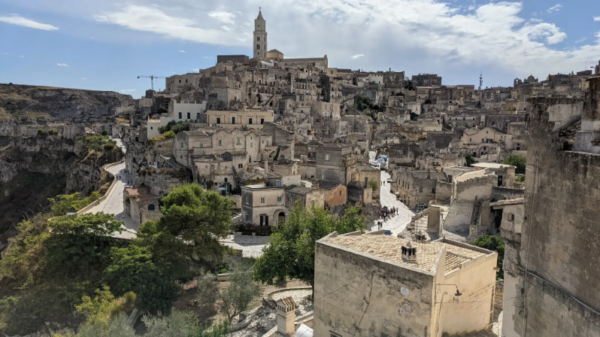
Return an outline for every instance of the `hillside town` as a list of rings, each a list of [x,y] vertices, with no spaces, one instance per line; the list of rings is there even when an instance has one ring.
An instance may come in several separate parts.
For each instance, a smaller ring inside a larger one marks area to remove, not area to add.
[[[188,260],[197,263],[206,248],[216,244],[242,259],[256,261],[254,278],[272,288],[253,310],[242,309],[230,318],[230,336],[427,336],[573,336],[600,337],[600,293],[594,283],[600,276],[595,257],[600,253],[598,224],[600,188],[600,61],[592,70],[516,78],[512,87],[485,87],[482,73],[477,84],[446,84],[441,74],[408,74],[402,70],[368,71],[336,68],[325,55],[286,59],[284,52],[268,46],[267,21],[260,10],[253,26],[253,55],[217,55],[215,66],[165,78],[163,91],[148,90],[140,99],[120,100],[111,117],[85,121],[75,119],[4,125],[0,130],[3,136],[33,138],[53,132],[68,140],[104,134],[122,154],[118,161],[104,165],[100,170],[112,179],[100,198],[70,214],[77,217],[111,215],[122,227],[106,234],[121,243],[152,239],[164,246],[171,240],[195,246]],[[304,222],[302,214],[316,222],[320,215],[330,220],[330,229],[309,241],[309,278],[303,264],[291,272],[265,272],[279,255],[286,264],[285,227]],[[194,192],[202,200],[194,209],[207,210],[189,223],[215,219],[225,209],[226,219],[213,220],[226,228],[206,241],[174,232],[187,226],[185,215],[173,216],[174,207],[182,207]],[[189,277],[177,287],[201,293],[210,287],[204,278]],[[133,313],[127,312],[130,328],[142,321],[143,310],[138,305]],[[167,239],[158,231],[173,218],[172,239]],[[353,211],[361,218],[357,227],[348,226]],[[199,300],[186,299],[182,305],[192,311]],[[274,289],[283,276],[291,286]],[[486,243],[500,241],[502,249]],[[3,260],[12,248],[7,242]],[[207,258],[197,265],[207,266]]]

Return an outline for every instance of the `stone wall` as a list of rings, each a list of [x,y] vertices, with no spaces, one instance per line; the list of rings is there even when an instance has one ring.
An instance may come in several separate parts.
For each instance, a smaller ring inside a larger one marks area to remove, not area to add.
[[[597,281],[600,277],[600,267],[595,256],[600,250],[600,233],[598,229],[600,186],[597,178],[600,174],[600,156],[594,154],[564,151],[565,134],[561,131],[569,127],[569,122],[577,118],[579,102],[570,102],[558,99],[536,99],[531,117],[530,128],[533,151],[528,151],[526,178],[525,209],[522,238],[523,245],[519,252],[517,268],[524,271],[516,276],[515,285],[522,290],[517,289],[517,294],[523,294],[525,310],[515,312],[512,318],[515,335],[532,337],[539,336],[600,336],[600,321],[597,316],[600,309],[600,294],[597,290]],[[553,106],[573,103],[571,108]],[[570,112],[571,114],[560,114],[556,111]]]
[[[443,204],[450,204],[452,195],[453,184],[452,183],[439,180],[437,180],[436,183],[436,192],[435,197],[436,203]]]

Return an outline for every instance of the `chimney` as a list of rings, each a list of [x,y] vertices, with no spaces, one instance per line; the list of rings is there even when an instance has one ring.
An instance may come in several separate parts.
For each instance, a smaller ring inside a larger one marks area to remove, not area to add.
[[[277,310],[277,331],[276,336],[285,337],[295,337],[295,310],[297,306],[292,297],[287,297],[282,299],[281,299],[276,302]]]
[[[416,262],[416,255],[417,251],[416,247],[413,247],[410,240],[408,240],[406,244],[401,246],[402,253],[402,257],[403,261],[408,262]]]

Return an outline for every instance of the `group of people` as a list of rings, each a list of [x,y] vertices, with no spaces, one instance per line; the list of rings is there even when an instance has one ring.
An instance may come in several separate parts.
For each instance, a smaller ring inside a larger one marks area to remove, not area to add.
[[[386,208],[388,207],[383,207],[380,211],[380,218],[384,219],[382,220],[384,221],[377,221],[378,229],[382,229],[383,223],[385,221],[386,221],[395,215],[399,215],[399,209],[395,207],[393,207],[390,209]]]

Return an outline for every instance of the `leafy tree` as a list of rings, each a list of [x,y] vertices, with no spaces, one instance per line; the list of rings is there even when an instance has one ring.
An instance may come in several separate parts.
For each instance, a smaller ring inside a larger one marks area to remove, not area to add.
[[[233,201],[213,191],[207,191],[197,184],[187,184],[175,188],[166,196],[161,199],[161,211],[163,215],[159,220],[146,222],[139,228],[138,235],[141,246],[149,247],[156,265],[167,275],[172,275],[177,279],[184,280],[190,277],[188,264],[190,260],[208,266],[213,262],[219,260],[225,251],[219,240],[228,234],[231,221],[231,210],[234,206]]]
[[[159,132],[164,135],[166,133],[173,130],[173,134],[176,134],[182,131],[188,131],[190,128],[190,122],[186,121],[179,122],[175,121],[169,121],[168,124],[159,128]]]
[[[504,274],[503,271],[503,264],[504,252],[505,244],[503,240],[500,236],[490,235],[484,235],[473,242],[472,244],[479,247],[490,250],[498,252],[497,267],[500,268],[496,278],[502,279]]]
[[[46,268],[48,275],[56,275],[61,277],[79,277],[87,275],[93,271],[102,270],[110,263],[109,254],[111,248],[123,244],[120,240],[112,237],[113,233],[121,233],[123,223],[115,220],[113,215],[99,213],[97,214],[86,214],[78,216],[68,216],[53,218],[49,223],[51,234],[45,242],[45,248],[47,249]]]
[[[516,173],[519,174],[525,174],[526,168],[526,158],[525,156],[513,154],[508,157],[504,159],[502,163],[505,164],[516,166]]]
[[[309,212],[301,204],[296,204],[284,225],[280,226],[270,238],[270,245],[263,250],[263,256],[256,261],[255,270],[255,278],[260,281],[269,284],[284,282],[287,277],[298,279],[314,287],[314,261],[315,253],[314,249],[316,241],[335,231],[341,234],[366,229],[366,219],[360,216],[360,209],[356,207],[347,209],[341,219],[335,219],[332,214],[322,209],[313,208]]]
[[[51,215],[56,216],[67,215],[65,214],[70,213],[76,212],[88,205],[94,201],[100,198],[100,192],[94,191],[88,197],[84,197],[78,192],[72,194],[66,195],[59,195],[54,198],[49,198],[51,210]]]
[[[472,164],[477,163],[477,162],[472,155],[473,154],[467,153],[466,152],[465,157],[467,167],[471,167]]]
[[[377,182],[373,180],[370,180],[368,183],[371,188],[372,188],[373,192],[375,192],[379,187]]]
[[[172,304],[178,296],[179,292],[179,288],[172,279],[164,275],[155,265],[152,260],[152,255],[148,248],[142,247],[132,244],[125,248],[119,248],[113,247],[110,254],[112,262],[104,271],[104,281],[112,286],[114,293],[118,296],[125,294],[129,291],[133,291],[138,295],[136,304],[139,309],[153,313],[161,312],[165,313],[170,311]]]
[[[200,306],[209,309],[214,309],[216,304],[218,307],[218,311],[227,316],[230,322],[239,314],[247,309],[249,305],[256,297],[260,295],[260,286],[253,281],[254,275],[251,266],[246,266],[239,264],[234,266],[229,278],[229,286],[225,289],[219,289],[218,279],[215,274],[207,273],[201,276],[198,281],[199,296],[198,297]]]
[[[96,289],[96,295],[93,299],[89,296],[83,296],[81,305],[75,305],[77,312],[85,314],[86,320],[86,325],[93,325],[97,323],[108,325],[113,317],[122,312],[127,313],[133,309],[136,296],[133,292],[126,293],[124,297],[118,299],[110,292],[110,288],[107,286],[103,286],[102,289]]]

